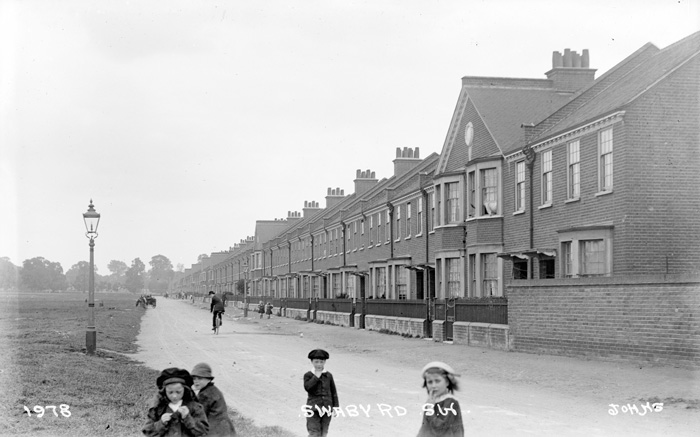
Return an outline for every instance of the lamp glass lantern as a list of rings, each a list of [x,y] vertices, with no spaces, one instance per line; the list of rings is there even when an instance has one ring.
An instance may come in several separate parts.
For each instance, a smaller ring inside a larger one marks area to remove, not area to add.
[[[83,216],[86,228],[86,236],[89,238],[95,238],[97,235],[97,230],[100,218],[100,214],[95,211],[93,203],[91,198],[87,213],[83,213]]]

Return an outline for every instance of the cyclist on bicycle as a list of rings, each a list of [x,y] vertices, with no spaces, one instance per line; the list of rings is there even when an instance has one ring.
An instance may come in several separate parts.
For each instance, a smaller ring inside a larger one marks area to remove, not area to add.
[[[225,307],[223,302],[221,298],[213,291],[209,291],[209,295],[211,298],[210,312],[213,313],[212,324],[213,325],[212,330],[216,330],[216,319],[218,316],[219,322],[219,326],[223,325],[222,324],[222,315],[225,311]]]

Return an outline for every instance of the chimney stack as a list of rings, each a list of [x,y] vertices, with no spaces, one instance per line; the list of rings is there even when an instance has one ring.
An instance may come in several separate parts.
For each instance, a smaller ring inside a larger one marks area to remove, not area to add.
[[[396,158],[394,161],[394,175],[397,177],[402,175],[408,172],[417,166],[421,161],[419,157],[419,148],[417,147],[414,149],[406,147],[402,149],[398,147],[396,149]]]
[[[339,188],[334,189],[329,187],[327,190],[326,203],[326,210],[338,204],[345,198],[344,191]]]
[[[304,203],[303,214],[303,218],[307,218],[310,217],[322,209],[319,206],[318,202],[312,201],[305,201]]]
[[[590,62],[590,57],[588,49],[584,49],[581,54],[566,48],[563,55],[559,51],[554,51],[552,55],[552,69],[545,73],[548,79],[552,81],[553,88],[558,91],[573,93],[591,84],[595,79],[595,75],[596,69],[589,68]]]
[[[369,190],[376,185],[378,181],[375,176],[375,172],[369,170],[363,171],[361,169],[357,169],[356,174],[356,179],[354,180],[355,190],[355,195],[360,196]]]

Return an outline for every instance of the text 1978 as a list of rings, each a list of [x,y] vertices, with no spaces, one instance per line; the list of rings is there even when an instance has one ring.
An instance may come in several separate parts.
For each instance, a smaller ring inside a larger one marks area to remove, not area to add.
[[[43,417],[45,412],[50,409],[53,411],[54,416],[58,417],[60,412],[61,415],[66,418],[71,416],[70,406],[66,404],[60,404],[58,412],[56,405],[50,405],[43,407],[38,405],[33,407],[33,411],[39,418]],[[24,409],[30,418],[32,415],[32,411],[26,406],[24,406]]]

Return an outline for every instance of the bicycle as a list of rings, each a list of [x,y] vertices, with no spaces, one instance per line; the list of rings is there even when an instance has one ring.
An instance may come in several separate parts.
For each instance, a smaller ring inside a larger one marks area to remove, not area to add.
[[[215,313],[214,321],[215,325],[214,328],[214,332],[217,336],[222,322],[222,316],[223,312],[217,311]]]

